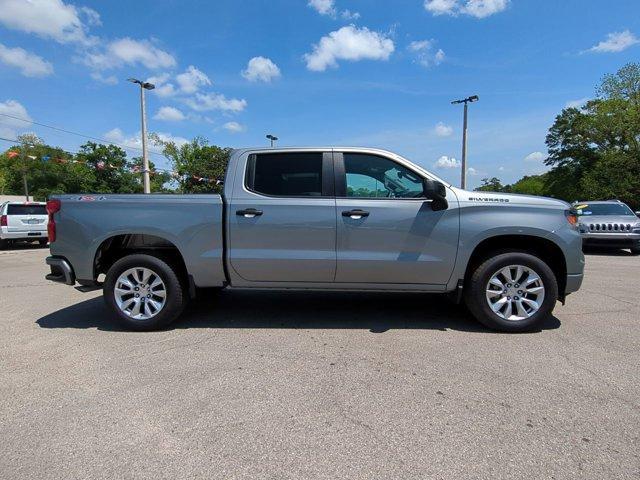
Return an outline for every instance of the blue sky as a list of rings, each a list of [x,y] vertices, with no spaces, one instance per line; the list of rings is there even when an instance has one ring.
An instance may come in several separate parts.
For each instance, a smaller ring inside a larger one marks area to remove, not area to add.
[[[266,145],[265,133],[279,135],[281,145],[360,145],[386,148],[402,154],[457,185],[459,176],[462,107],[449,104],[454,99],[478,93],[480,101],[470,107],[469,185],[476,186],[484,176],[497,176],[506,182],[543,170],[544,138],[554,118],[567,104],[590,98],[601,77],[640,57],[640,5],[637,0],[400,0],[391,2],[356,0],[218,1],[120,1],[0,0],[0,112],[127,145],[130,156],[139,154],[139,119],[138,90],[125,80],[131,76],[153,80],[159,87],[148,95],[149,130],[180,141],[200,134],[216,145],[236,147]],[[47,142],[75,151],[86,139],[0,116],[0,136],[7,138],[33,130]],[[161,154],[151,155],[158,166],[167,166]]]

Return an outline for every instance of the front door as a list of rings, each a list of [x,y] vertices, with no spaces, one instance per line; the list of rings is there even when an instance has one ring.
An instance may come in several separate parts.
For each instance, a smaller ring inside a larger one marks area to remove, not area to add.
[[[227,218],[229,223],[229,258],[232,269],[243,279],[250,282],[332,282],[335,276],[336,264],[336,231],[333,162],[330,152],[310,151],[251,154],[247,160],[242,189],[239,181],[235,182]]]
[[[440,285],[447,283],[452,272],[456,257],[459,227],[457,203],[451,193],[450,209],[438,211],[432,209],[430,200],[424,197],[422,175],[391,159],[376,155],[346,152],[333,154],[336,160],[337,265],[336,282],[355,283],[429,284]]]

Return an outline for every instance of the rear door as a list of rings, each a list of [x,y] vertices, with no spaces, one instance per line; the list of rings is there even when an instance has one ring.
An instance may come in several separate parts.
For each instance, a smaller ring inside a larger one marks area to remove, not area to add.
[[[232,268],[242,279],[252,282],[332,282],[335,276],[336,264],[336,227],[333,166],[331,152],[309,151],[296,152],[284,151],[280,152],[251,154],[245,161],[246,168],[236,174],[243,176],[240,180],[236,179],[229,205],[228,219],[229,231],[229,260]]]
[[[442,285],[448,282],[456,259],[459,228],[458,210],[453,199],[448,210],[433,211],[430,200],[424,198],[421,174],[387,157],[360,153],[336,152],[334,156],[336,160],[337,265],[336,282],[363,283],[424,284]]]
[[[8,204],[7,209],[7,222],[8,232],[25,232],[26,236],[46,236],[47,215],[45,205],[35,204]]]

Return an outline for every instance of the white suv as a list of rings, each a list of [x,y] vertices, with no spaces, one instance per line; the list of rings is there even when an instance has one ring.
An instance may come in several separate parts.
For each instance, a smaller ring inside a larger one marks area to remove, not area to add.
[[[41,202],[5,202],[0,207],[0,249],[6,248],[9,242],[18,241],[37,241],[43,246],[47,245],[47,230],[48,216],[46,210],[46,204]]]

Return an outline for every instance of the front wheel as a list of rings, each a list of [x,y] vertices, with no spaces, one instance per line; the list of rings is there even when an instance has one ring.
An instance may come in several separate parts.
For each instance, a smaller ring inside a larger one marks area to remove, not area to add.
[[[515,252],[500,254],[481,263],[473,272],[465,290],[465,302],[471,312],[477,320],[492,329],[509,332],[520,332],[534,330],[540,327],[543,322],[550,317],[558,297],[558,289],[556,277],[547,264],[537,257],[524,253]]]
[[[116,315],[122,324],[133,330],[152,330],[164,327],[174,321],[183,312],[187,299],[184,288],[174,268],[160,258],[144,254],[133,254],[124,257],[114,263],[107,273],[103,289],[104,298],[107,305]]]

